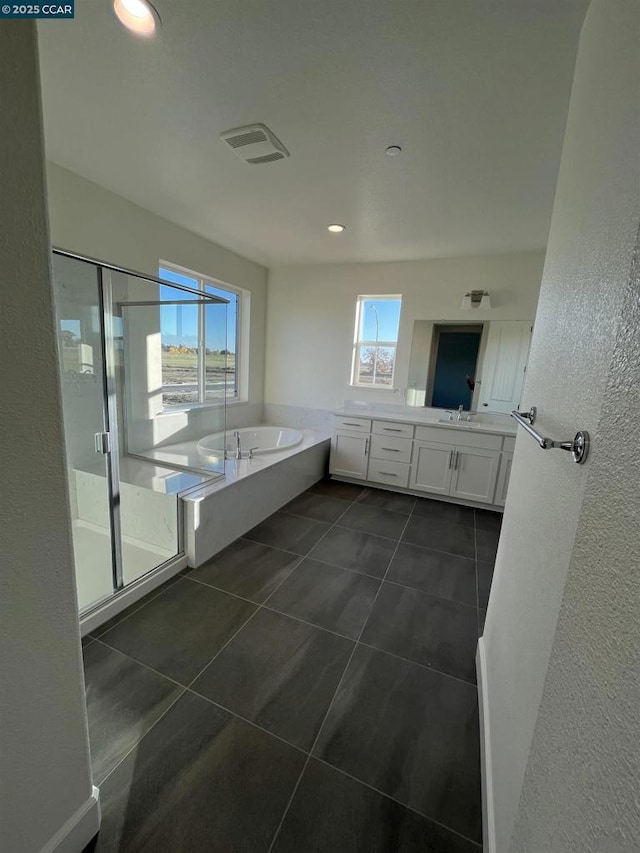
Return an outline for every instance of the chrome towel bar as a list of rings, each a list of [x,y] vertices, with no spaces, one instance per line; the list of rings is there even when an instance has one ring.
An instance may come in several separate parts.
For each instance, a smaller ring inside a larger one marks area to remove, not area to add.
[[[578,431],[572,441],[556,441],[542,435],[533,428],[537,415],[537,409],[534,405],[528,412],[511,411],[511,416],[527,433],[533,437],[542,449],[548,449],[557,448],[571,452],[575,462],[582,465],[587,459],[590,443],[589,433],[585,431]]]

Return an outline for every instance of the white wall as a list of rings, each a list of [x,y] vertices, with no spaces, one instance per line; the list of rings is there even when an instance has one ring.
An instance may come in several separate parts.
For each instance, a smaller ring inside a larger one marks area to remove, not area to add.
[[[157,275],[159,260],[176,264],[247,290],[251,295],[249,342],[249,379],[247,420],[259,419],[264,396],[264,370],[267,273],[265,268],[154,214],[80,176],[49,161],[47,171],[52,242],[54,246],[151,275]],[[159,440],[182,440],[207,431],[207,409],[192,411],[187,418],[182,413],[174,418],[164,416],[156,431]],[[242,421],[244,407],[231,407],[229,422]],[[210,419],[215,420],[213,411],[209,409]]]
[[[445,320],[472,321],[534,319],[544,259],[543,253],[529,252],[517,254],[390,263],[277,267],[269,271],[265,399],[271,404],[331,409],[341,405],[345,399],[361,399],[370,402],[403,403],[402,394],[349,387],[357,294],[401,293],[403,298],[394,386],[403,391],[409,384],[409,368],[414,320]],[[485,288],[491,292],[492,311],[460,311],[463,294],[472,288]]]
[[[59,382],[50,279],[50,250],[46,209],[36,36],[34,22],[10,21],[0,26],[0,98],[3,114],[0,166],[0,280],[2,291],[0,330],[3,369],[0,415],[2,485],[0,603],[1,652],[0,657],[0,849],[9,853],[36,853],[50,843],[69,820],[77,829],[68,850],[81,850],[98,828],[98,811],[92,788],[70,529]]]
[[[637,641],[637,622],[616,634],[619,645],[613,651],[605,623],[589,620],[605,582],[594,583],[594,563],[610,574],[617,566],[626,575],[634,558],[628,537],[618,537],[621,518],[608,530],[610,511],[591,502],[598,495],[620,508],[632,482],[637,488],[638,464],[613,469],[604,464],[610,423],[601,417],[606,386],[620,382],[619,398],[630,396],[629,373],[621,374],[611,356],[621,321],[639,215],[638,172],[638,13],[637,0],[593,0],[581,38],[547,254],[522,405],[538,405],[540,430],[557,438],[571,437],[578,428],[590,430],[594,442],[589,462],[579,467],[560,451],[542,452],[525,433],[518,436],[484,637],[487,668],[496,840],[498,853],[512,849],[543,853],[560,853],[565,850],[624,851],[637,848],[602,840],[618,818],[627,826],[638,817],[621,817],[632,793],[624,794],[625,774],[613,774],[597,783],[598,818],[607,817],[601,832],[590,818],[595,782],[607,763],[622,767],[625,740],[615,746],[615,756],[593,747],[599,729],[589,728],[589,747],[574,751],[589,706],[580,707],[585,700],[607,704],[605,693]],[[573,618],[558,635],[558,656],[543,727],[530,752],[569,565],[576,575],[566,592],[573,600],[564,604]],[[618,703],[616,713],[622,715],[619,730],[637,725],[637,706]],[[517,832],[510,844],[528,760],[532,764]],[[550,779],[544,758],[553,755],[560,769]],[[640,352],[636,332],[628,357],[637,365]],[[600,549],[583,563],[594,536]],[[586,518],[600,520],[587,536]],[[558,678],[571,675],[571,680],[558,689]],[[598,614],[610,613],[614,606],[611,600]],[[590,637],[584,649],[579,640]]]

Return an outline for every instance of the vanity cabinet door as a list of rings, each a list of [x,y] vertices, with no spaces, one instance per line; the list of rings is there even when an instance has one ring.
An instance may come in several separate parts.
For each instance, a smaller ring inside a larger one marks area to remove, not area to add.
[[[448,495],[450,487],[452,474],[452,465],[455,447],[451,445],[429,442],[421,442],[415,441],[409,486],[413,489]]]
[[[499,464],[501,454],[496,450],[479,449],[468,447],[456,447],[453,462],[450,492],[451,496],[479,502],[493,503]]]
[[[513,457],[513,452],[503,452],[501,460],[497,483],[495,499],[495,504],[505,506]]]
[[[366,479],[370,439],[370,435],[363,435],[346,431],[337,431],[333,433],[330,463],[330,473],[355,479]]]

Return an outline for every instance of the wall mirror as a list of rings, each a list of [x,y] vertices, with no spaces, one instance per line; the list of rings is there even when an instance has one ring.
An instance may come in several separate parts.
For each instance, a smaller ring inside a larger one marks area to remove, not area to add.
[[[415,320],[414,325],[408,378],[407,405],[457,410],[461,405],[465,411],[509,413],[519,406],[527,363],[532,327],[531,321],[495,321],[462,323],[458,321],[434,320]]]

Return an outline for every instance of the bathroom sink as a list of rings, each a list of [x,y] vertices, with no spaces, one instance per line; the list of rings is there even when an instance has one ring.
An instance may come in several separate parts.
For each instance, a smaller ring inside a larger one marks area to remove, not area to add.
[[[473,423],[469,421],[463,420],[459,421],[455,420],[450,420],[446,418],[442,418],[437,422],[444,424],[457,427],[472,427]]]

